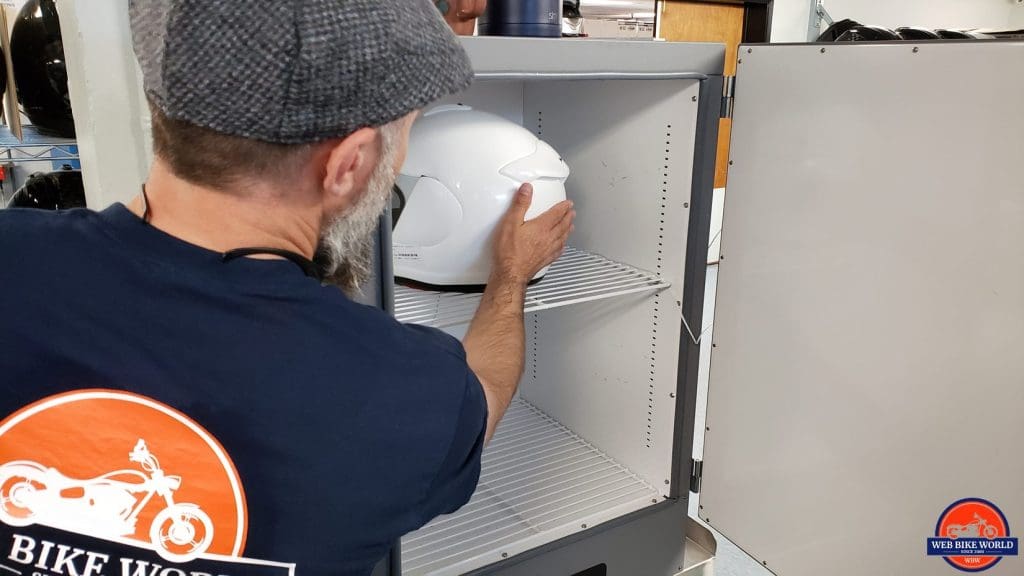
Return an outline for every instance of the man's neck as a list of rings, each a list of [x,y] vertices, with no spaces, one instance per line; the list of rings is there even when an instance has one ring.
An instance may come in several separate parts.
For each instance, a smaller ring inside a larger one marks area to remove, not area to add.
[[[255,247],[288,250],[312,259],[318,242],[321,222],[319,209],[315,202],[302,203],[293,198],[284,199],[270,189],[257,187],[243,192],[220,191],[199,186],[178,178],[158,159],[151,169],[145,190],[148,201],[148,220],[151,225],[177,238],[216,252],[226,252],[233,249]],[[141,218],[146,211],[146,202],[140,194],[127,205],[130,210]]]

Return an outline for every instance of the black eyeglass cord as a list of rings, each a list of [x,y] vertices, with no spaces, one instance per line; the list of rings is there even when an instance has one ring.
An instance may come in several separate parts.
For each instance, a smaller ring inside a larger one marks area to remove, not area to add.
[[[223,253],[221,261],[227,263],[236,259],[254,255],[264,254],[277,256],[288,260],[297,265],[307,277],[322,281],[322,277],[319,266],[313,261],[298,253],[292,251],[267,247],[251,247],[235,249]]]
[[[310,259],[296,252],[288,250],[268,247],[248,247],[230,250],[222,254],[221,258],[222,262],[227,263],[240,258],[261,254],[275,256],[286,259],[298,266],[307,277],[322,281],[322,273],[320,267]],[[150,206],[145,184],[142,185],[142,196],[144,207],[142,218],[148,225],[150,218]]]

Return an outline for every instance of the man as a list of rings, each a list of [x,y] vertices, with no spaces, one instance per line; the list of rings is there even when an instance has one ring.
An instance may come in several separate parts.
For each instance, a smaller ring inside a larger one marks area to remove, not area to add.
[[[134,42],[152,112],[155,159],[144,191],[126,206],[56,213],[10,210],[0,212],[0,411],[6,418],[0,425],[0,559],[20,571],[81,575],[178,573],[233,574],[366,575],[398,537],[466,503],[479,478],[481,449],[509,405],[523,368],[523,301],[527,281],[560,254],[575,217],[568,202],[526,223],[531,187],[523,186],[495,234],[494,271],[463,344],[439,331],[403,325],[346,297],[366,279],[372,259],[372,236],[403,158],[414,115],[432,101],[465,88],[472,77],[468,59],[430,0],[292,0],[262,3],[178,0],[134,0],[130,6]]]

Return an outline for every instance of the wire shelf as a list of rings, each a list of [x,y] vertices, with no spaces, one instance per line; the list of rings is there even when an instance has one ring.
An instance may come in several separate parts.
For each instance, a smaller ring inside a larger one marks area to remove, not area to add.
[[[23,139],[18,140],[7,126],[0,127],[0,154],[2,163],[15,164],[33,162],[59,162],[63,161],[72,162],[79,159],[76,140],[49,135],[41,132],[31,125],[23,125],[22,130]]]
[[[577,249],[567,248],[561,257],[551,266],[544,279],[528,289],[525,304],[526,313],[637,293],[659,291],[669,287],[670,283],[654,274]],[[480,294],[428,291],[402,286],[395,286],[395,317],[401,322],[440,327],[462,324],[471,320],[479,304]]]
[[[662,500],[656,490],[618,463],[524,400],[516,399],[504,417],[491,444],[484,451],[480,483],[470,502],[454,514],[440,517],[402,540],[402,573],[411,576],[445,576],[461,574],[544,544],[599,523],[640,509]]]

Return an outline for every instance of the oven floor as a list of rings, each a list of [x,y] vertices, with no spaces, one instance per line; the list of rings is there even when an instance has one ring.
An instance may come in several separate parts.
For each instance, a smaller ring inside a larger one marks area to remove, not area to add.
[[[661,501],[659,493],[624,467],[524,400],[516,399],[484,452],[480,483],[470,502],[455,514],[440,517],[402,540],[402,574],[409,576],[440,576],[461,574],[502,560],[603,522]]]

